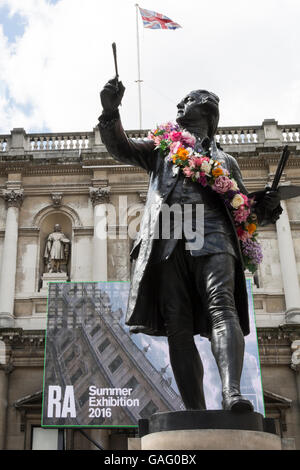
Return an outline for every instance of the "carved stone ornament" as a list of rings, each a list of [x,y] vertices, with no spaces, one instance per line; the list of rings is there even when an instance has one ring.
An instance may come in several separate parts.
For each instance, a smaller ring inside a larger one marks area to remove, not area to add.
[[[291,368],[296,371],[300,371],[300,340],[296,340],[292,342],[291,348],[293,352],[291,359]]]
[[[147,196],[147,192],[143,192],[139,193],[139,196],[142,203],[145,204],[146,202]]]
[[[8,207],[16,207],[20,208],[22,204],[24,197],[24,190],[4,190],[3,193],[3,195]]]
[[[60,207],[62,203],[62,201],[63,193],[59,192],[52,192],[51,195],[52,203],[54,207]]]
[[[90,197],[93,204],[95,207],[95,205],[109,203],[110,199],[110,192],[111,188],[109,187],[95,188],[91,187],[90,190]]]

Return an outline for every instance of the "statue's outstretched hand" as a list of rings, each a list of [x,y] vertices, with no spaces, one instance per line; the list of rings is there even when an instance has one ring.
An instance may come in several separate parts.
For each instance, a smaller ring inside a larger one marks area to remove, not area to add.
[[[108,81],[104,87],[100,94],[101,101],[104,112],[112,112],[118,109],[118,108],[121,103],[125,90],[125,88],[121,81],[117,81],[115,78]]]

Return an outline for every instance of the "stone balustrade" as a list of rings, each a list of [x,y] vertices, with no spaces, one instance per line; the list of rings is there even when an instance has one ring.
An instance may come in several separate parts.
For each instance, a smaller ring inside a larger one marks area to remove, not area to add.
[[[96,150],[101,142],[97,127],[91,132],[59,133],[31,133],[27,134],[23,128],[13,129],[10,134],[4,135],[0,135],[0,154],[15,153],[53,151]],[[288,124],[279,124],[273,119],[265,119],[261,125],[255,126],[239,126],[219,127],[216,136],[217,141],[225,151],[230,152],[230,149],[239,152],[249,150],[249,145],[252,151],[257,148],[283,145],[286,143],[294,144],[300,148],[300,125]],[[126,130],[127,136],[131,138],[146,138],[149,130]]]
[[[93,135],[93,133],[73,133],[68,135],[64,134],[28,134],[27,139],[27,149],[33,151],[45,151],[85,149],[90,148]]]

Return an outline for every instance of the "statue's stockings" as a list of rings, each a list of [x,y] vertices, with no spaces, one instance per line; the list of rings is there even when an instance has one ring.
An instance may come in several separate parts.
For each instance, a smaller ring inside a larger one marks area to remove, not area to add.
[[[191,296],[195,296],[194,291],[198,290],[202,303],[195,314],[202,315],[205,307],[211,327],[211,344],[212,352],[216,361],[222,382],[223,400],[227,397],[240,395],[240,379],[243,365],[244,349],[244,337],[240,326],[234,298],[235,260],[233,256],[225,253],[200,257],[191,255],[185,251],[183,243],[178,243],[169,260],[160,263],[161,305],[167,332],[171,365],[183,401],[187,409],[206,409],[203,388],[203,369],[202,362],[194,342],[194,323],[191,304]]]

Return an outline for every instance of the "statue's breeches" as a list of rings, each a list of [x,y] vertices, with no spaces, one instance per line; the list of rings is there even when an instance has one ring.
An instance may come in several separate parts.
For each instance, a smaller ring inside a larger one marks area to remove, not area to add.
[[[207,320],[213,329],[229,318],[238,318],[234,299],[235,259],[232,255],[225,253],[216,254],[205,256],[192,256],[185,248],[184,241],[179,241],[170,258],[160,264],[160,270],[161,276],[159,284],[161,301],[160,310],[163,317],[169,340],[175,340],[179,348],[190,347],[193,341],[193,335],[195,315],[207,315]],[[200,298],[202,302],[198,305],[194,305],[194,298]]]

